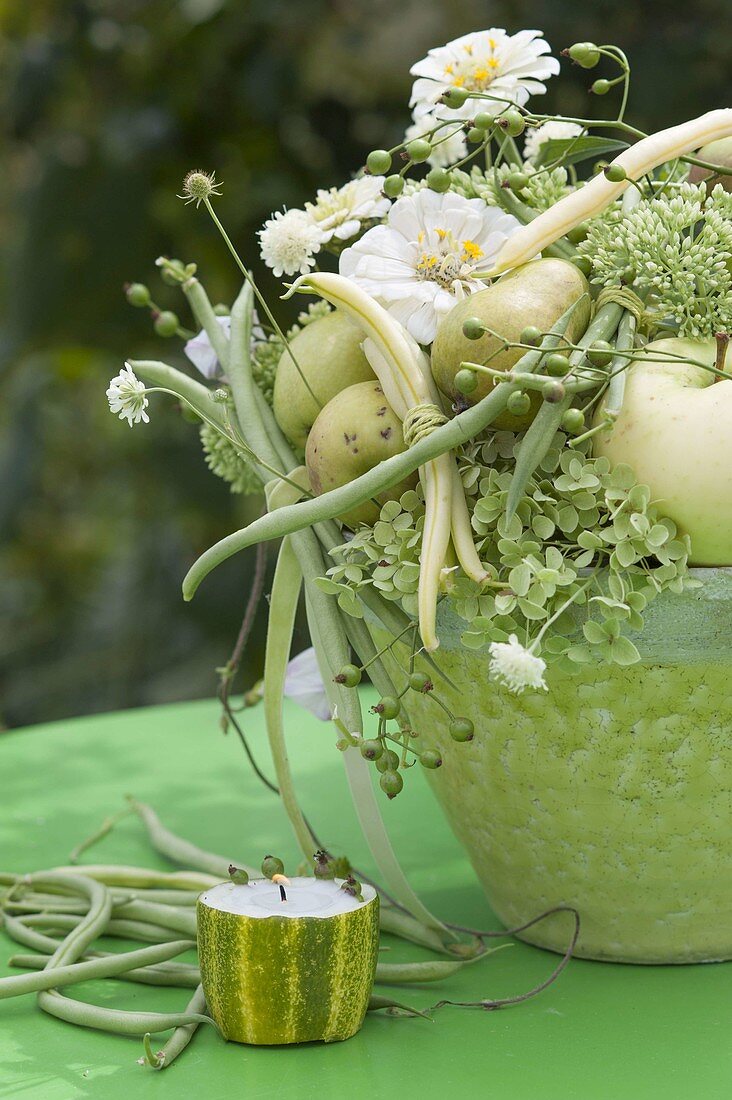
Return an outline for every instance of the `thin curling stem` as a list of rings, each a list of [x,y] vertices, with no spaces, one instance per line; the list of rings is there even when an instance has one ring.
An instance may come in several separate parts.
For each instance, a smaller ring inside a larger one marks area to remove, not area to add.
[[[190,1023],[178,1026],[161,1050],[157,1053],[153,1068],[160,1070],[164,1069],[172,1063],[190,1043],[198,1028],[200,1021],[195,1021]],[[200,1016],[206,1012],[206,1003],[202,988],[200,984],[186,1007],[186,1014],[194,1016]]]

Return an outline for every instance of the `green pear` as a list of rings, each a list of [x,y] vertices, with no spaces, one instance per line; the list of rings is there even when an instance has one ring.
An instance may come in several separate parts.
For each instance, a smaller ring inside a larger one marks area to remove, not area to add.
[[[594,454],[608,457],[613,466],[623,463],[632,467],[640,483],[648,485],[660,511],[675,522],[681,532],[691,536],[691,564],[732,567],[732,380],[715,381],[715,374],[689,361],[693,359],[713,367],[716,357],[716,342],[676,338],[656,340],[638,352],[640,358],[629,367],[621,413],[611,430],[598,433],[594,439]],[[595,424],[604,422],[604,401],[597,410]],[[664,359],[660,352],[683,357],[681,361]],[[727,357],[726,371],[732,366],[732,352]]]
[[[590,302],[587,280],[577,267],[561,259],[547,258],[533,261],[504,276],[491,286],[464,299],[448,313],[438,329],[432,349],[432,373],[441,391],[460,409],[474,404],[487,395],[497,383],[490,375],[478,374],[478,387],[467,397],[455,390],[454,379],[464,361],[486,364],[499,371],[509,371],[525,353],[522,349],[500,350],[502,342],[498,337],[487,333],[477,340],[470,340],[463,334],[462,327],[467,318],[475,317],[507,341],[516,342],[525,327],[531,325],[547,332],[571,305],[586,294],[586,301],[575,310],[566,333],[568,341],[575,342],[584,332],[590,319]],[[531,409],[521,417],[504,411],[493,424],[500,429],[519,431],[529,426],[541,404],[541,397],[533,391]]]
[[[317,417],[307,440],[305,459],[313,491],[318,495],[348,483],[385,460],[406,450],[401,422],[387,402],[378,380],[349,386],[330,400]],[[388,500],[397,499],[417,482],[417,473],[376,496],[375,501],[367,501],[338,518],[349,527],[354,528],[360,524],[373,524],[379,517],[380,506]]]
[[[699,159],[732,169],[732,138],[728,137],[716,140],[699,149],[695,156]],[[725,191],[732,192],[732,174],[717,176],[707,169],[694,165],[690,170],[688,178],[691,183],[700,183],[709,178],[706,189],[710,192],[717,183],[721,183]]]
[[[308,433],[320,411],[335,395],[348,386],[373,379],[375,376],[361,347],[365,334],[341,312],[335,310],[304,327],[290,342],[291,354],[286,348],[279,362],[274,385],[274,415],[280,427],[291,442],[301,449],[305,447]]]

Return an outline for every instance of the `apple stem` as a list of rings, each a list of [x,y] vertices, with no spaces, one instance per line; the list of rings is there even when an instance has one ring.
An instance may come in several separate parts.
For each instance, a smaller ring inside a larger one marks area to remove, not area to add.
[[[715,368],[716,374],[713,382],[719,382],[724,375],[724,367],[728,345],[730,340],[729,334],[725,332],[719,332],[715,334],[716,346],[716,355]]]

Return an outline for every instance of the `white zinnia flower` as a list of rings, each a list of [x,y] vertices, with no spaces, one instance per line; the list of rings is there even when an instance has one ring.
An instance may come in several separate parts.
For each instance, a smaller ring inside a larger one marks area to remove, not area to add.
[[[455,122],[449,125],[441,126],[429,140],[433,145],[433,151],[428,160],[429,164],[434,167],[448,167],[454,164],[465,156],[467,152],[467,146],[462,122]],[[417,118],[407,130],[405,136],[406,142],[423,137],[439,125],[440,121],[437,117],[430,114],[423,114]]]
[[[484,288],[481,273],[487,271],[506,240],[521,225],[515,218],[496,207],[489,207],[480,199],[468,199],[451,192],[439,194],[429,189],[423,189],[392,204],[386,224],[374,227],[340,256],[340,273],[349,278],[383,305],[422,344],[429,344],[434,338],[439,322],[465,295]]]
[[[110,381],[106,394],[111,412],[118,414],[120,419],[127,419],[130,426],[141,421],[145,423],[149,423],[149,417],[145,410],[149,406],[144,383],[137,378],[129,364],[125,364],[123,370]]]
[[[291,209],[283,212],[275,212],[272,218],[265,221],[263,228],[258,231],[261,257],[279,279],[282,275],[306,274],[314,265],[313,255],[319,251],[322,239],[321,231],[304,210]]]
[[[391,202],[381,193],[385,177],[368,175],[351,181],[340,188],[321,189],[317,191],[315,203],[306,203],[306,213],[320,231],[322,244],[334,238],[345,241],[358,233],[363,221],[381,219],[388,211]]]
[[[550,120],[535,128],[527,129],[524,138],[523,156],[525,160],[534,160],[542,144],[549,140],[556,139],[567,139],[579,135],[582,131],[582,127],[575,123],[558,120]]]
[[[284,687],[284,695],[296,702],[322,720],[330,720],[331,711],[314,648],[310,647],[291,659],[287,666]]]
[[[511,634],[507,643],[494,642],[489,646],[490,658],[489,673],[515,693],[520,694],[527,687],[535,689],[548,690],[543,674],[546,668],[546,662],[522,645],[515,634]]]
[[[531,95],[545,93],[545,79],[559,72],[559,63],[556,58],[544,56],[551,49],[538,30],[525,30],[510,36],[504,29],[492,28],[485,31],[470,33],[443,46],[429,51],[428,56],[413,66],[410,71],[417,79],[413,85],[410,106],[415,107],[415,117],[431,112],[447,88],[460,87],[472,92],[486,93],[496,99],[468,98],[462,107],[451,109],[442,106],[439,113],[446,118],[472,118],[477,112],[497,113],[507,100],[523,106]]]

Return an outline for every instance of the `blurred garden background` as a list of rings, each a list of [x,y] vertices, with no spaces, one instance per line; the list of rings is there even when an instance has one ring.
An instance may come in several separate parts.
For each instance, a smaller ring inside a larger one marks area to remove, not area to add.
[[[0,0],[0,118],[2,293],[0,297],[0,728],[89,712],[212,694],[238,630],[254,560],[242,554],[214,573],[190,606],[180,598],[180,580],[197,553],[258,511],[257,500],[237,498],[206,470],[196,432],[166,401],[152,401],[150,424],[133,430],[109,414],[104,390],[127,356],[184,363],[180,341],[155,338],[147,312],[130,308],[121,290],[126,280],[146,281],[160,306],[179,310],[184,325],[191,323],[178,291],[160,282],[153,262],[160,253],[194,261],[213,301],[230,302],[238,287],[237,272],[206,216],[175,198],[188,168],[214,169],[224,184],[217,210],[266,290],[277,292],[259,264],[254,232],[273,209],[302,204],[318,187],[343,183],[372,147],[393,145],[408,123],[409,67],[431,47],[488,25],[543,29],[555,53],[577,40],[614,41],[630,55],[633,75],[629,117],[648,130],[730,103],[730,8],[728,0],[514,0],[32,0]],[[597,75],[564,64],[545,101],[558,112],[601,115],[607,103],[587,95],[587,87]],[[265,609],[261,609],[240,686],[247,686],[260,676]],[[283,322],[296,312],[288,303],[280,308]]]

